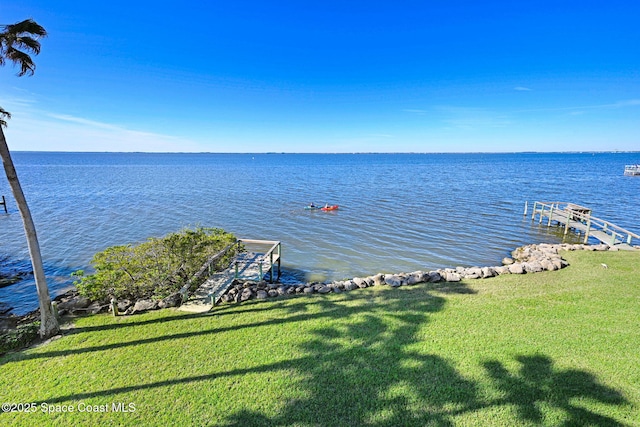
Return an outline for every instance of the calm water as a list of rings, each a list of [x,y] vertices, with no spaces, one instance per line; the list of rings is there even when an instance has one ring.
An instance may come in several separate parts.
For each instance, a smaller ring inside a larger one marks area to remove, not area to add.
[[[622,176],[625,164],[640,163],[640,153],[511,154],[161,154],[60,153],[15,152],[14,160],[37,227],[52,293],[70,286],[69,271],[87,267],[93,254],[111,245],[133,243],[191,226],[201,225],[223,228],[241,238],[282,240],[286,280],[337,279],[384,272],[406,272],[455,266],[495,265],[516,246],[543,241],[558,242],[562,237],[522,217],[526,200],[570,201],[591,207],[596,215],[639,233],[640,178]],[[0,254],[5,270],[29,264],[21,221],[4,176],[0,181],[0,194],[7,196],[10,214],[0,214]],[[0,299],[21,313],[37,307],[34,282],[26,281],[0,290]],[[312,212],[302,209],[311,202],[341,205],[336,212]]]

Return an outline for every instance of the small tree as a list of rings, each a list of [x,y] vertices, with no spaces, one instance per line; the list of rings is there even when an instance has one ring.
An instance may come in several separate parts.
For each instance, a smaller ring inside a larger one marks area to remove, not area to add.
[[[127,245],[113,246],[95,254],[91,262],[96,272],[85,277],[83,270],[74,274],[81,279],[75,283],[80,293],[94,300],[105,300],[109,298],[124,299],[154,298],[161,299],[179,291],[201,268],[206,262],[226,248],[236,242],[235,236],[221,229],[200,227],[194,230],[187,229],[158,238],[150,238],[146,241],[136,245]],[[213,269],[226,268],[238,247],[231,247],[212,267]],[[199,283],[191,283],[195,288]]]
[[[49,337],[58,333],[60,328],[51,306],[51,301],[44,272],[39,244],[34,223],[17,175],[10,153],[3,130],[7,126],[6,119],[10,119],[10,114],[0,107],[0,153],[7,178],[22,218],[35,279],[41,316],[40,337]],[[40,44],[38,39],[46,36],[46,30],[33,20],[29,19],[12,25],[0,25],[0,65],[5,65],[7,60],[19,66],[18,76],[33,75],[35,69],[35,65],[29,54],[37,55],[40,51]]]

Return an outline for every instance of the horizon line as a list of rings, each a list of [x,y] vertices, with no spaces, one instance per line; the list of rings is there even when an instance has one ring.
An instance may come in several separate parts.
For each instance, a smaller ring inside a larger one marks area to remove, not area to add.
[[[281,155],[286,154],[307,155],[311,154],[316,155],[340,155],[369,154],[563,154],[606,153],[610,154],[623,153],[629,154],[636,153],[640,153],[640,150],[578,150],[556,151],[532,151],[528,150],[518,151],[461,151],[457,152],[453,151],[390,151],[372,151],[368,152],[364,151],[346,152],[312,152],[278,151],[232,152],[200,151],[93,151],[74,151],[52,150],[11,150],[10,153],[48,153],[71,154],[231,154],[236,155],[240,154],[253,155],[257,154],[270,155]]]

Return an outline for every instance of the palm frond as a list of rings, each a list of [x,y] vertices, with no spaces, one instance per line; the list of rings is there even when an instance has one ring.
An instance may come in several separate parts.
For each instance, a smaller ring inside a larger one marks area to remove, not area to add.
[[[15,39],[13,46],[14,46],[23,50],[31,52],[37,55],[40,53],[41,46],[40,42],[33,38],[28,36],[22,36]]]
[[[6,127],[7,125],[7,121],[5,120],[9,120],[11,118],[11,114],[7,111],[0,107],[0,127]]]
[[[46,30],[41,26],[31,19],[29,19],[13,24],[0,26],[1,29],[0,34],[0,66],[4,66],[7,59],[20,66],[20,70],[17,74],[18,76],[33,75],[35,70],[35,64],[29,55],[30,52],[36,55],[40,53],[40,43],[38,39],[47,35]]]
[[[12,47],[6,50],[6,57],[10,60],[15,64],[19,64],[21,69],[17,76],[33,75],[35,70],[35,64],[29,55],[23,52]]]
[[[3,25],[3,33],[13,34],[17,36],[23,34],[28,34],[39,37],[46,37],[47,33],[46,30],[32,19],[29,19],[22,21],[15,24]]]

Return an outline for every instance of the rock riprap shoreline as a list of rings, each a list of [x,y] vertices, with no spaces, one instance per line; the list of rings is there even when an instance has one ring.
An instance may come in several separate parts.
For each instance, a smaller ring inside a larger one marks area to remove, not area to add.
[[[326,283],[313,282],[286,285],[274,283],[246,281],[234,283],[222,297],[223,303],[236,303],[252,300],[263,300],[283,296],[306,295],[340,293],[375,286],[401,287],[423,283],[456,282],[469,279],[484,279],[507,274],[526,274],[563,269],[569,264],[561,256],[559,251],[570,251],[581,250],[598,251],[617,250],[606,245],[558,244],[548,244],[542,243],[523,246],[512,251],[511,256],[503,259],[501,266],[479,267],[465,267],[447,268],[429,271],[417,271],[409,273],[380,273],[370,276]],[[105,301],[101,302],[92,301],[80,295],[74,289],[55,298],[60,315],[68,314],[72,315],[93,314],[110,310],[111,304]],[[164,308],[180,306],[181,298],[179,292],[159,301],[144,299],[135,301],[125,300],[116,302],[119,314],[128,315]],[[30,314],[32,318],[37,311]]]
[[[398,287],[423,283],[458,282],[464,279],[484,279],[507,274],[523,274],[559,270],[569,265],[561,256],[560,251],[570,251],[581,250],[598,251],[617,250],[604,244],[596,245],[568,244],[548,244],[542,243],[523,246],[512,251],[511,256],[503,259],[501,266],[479,267],[464,267],[448,268],[429,271],[417,271],[409,273],[386,274],[380,273],[372,276],[358,277],[352,279],[327,283],[303,283],[292,285],[271,284],[266,282],[253,282],[249,281],[235,283],[222,297],[222,301],[228,303],[235,303],[255,299],[261,300],[286,295],[303,295],[337,293],[375,286],[383,286]]]

